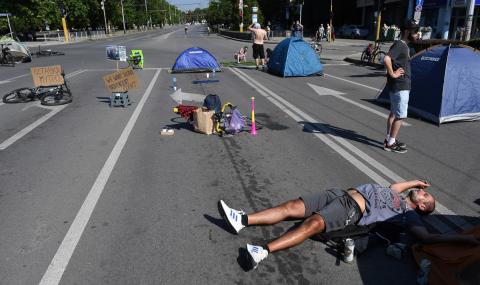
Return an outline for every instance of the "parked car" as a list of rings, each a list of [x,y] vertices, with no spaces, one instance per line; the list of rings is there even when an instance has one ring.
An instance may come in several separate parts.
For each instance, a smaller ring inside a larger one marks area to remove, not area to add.
[[[343,26],[339,28],[336,34],[340,37],[359,38],[366,38],[370,30],[362,28],[356,25],[343,25]]]

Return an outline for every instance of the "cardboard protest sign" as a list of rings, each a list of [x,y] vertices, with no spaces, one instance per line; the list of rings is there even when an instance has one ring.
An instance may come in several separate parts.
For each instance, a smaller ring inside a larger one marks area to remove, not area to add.
[[[129,68],[122,69],[116,72],[107,75],[103,77],[105,84],[109,91],[114,92],[126,92],[131,89],[139,87],[140,82],[132,67],[127,67]]]
[[[55,66],[37,67],[32,67],[31,70],[32,77],[35,87],[53,86],[57,86],[62,85],[65,83],[64,79],[62,75],[62,69],[60,65],[53,65]]]

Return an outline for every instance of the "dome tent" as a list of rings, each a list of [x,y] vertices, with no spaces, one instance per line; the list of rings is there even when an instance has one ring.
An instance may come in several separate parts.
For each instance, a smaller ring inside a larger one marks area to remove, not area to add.
[[[425,119],[439,124],[447,122],[464,120],[465,121],[480,120],[480,74],[480,52],[463,45],[437,45],[416,54],[411,61],[411,67],[412,83],[409,102],[409,111],[416,114]],[[389,103],[389,91],[386,86],[376,100],[385,103]]]
[[[315,52],[308,43],[299,38],[293,37],[285,39],[277,45],[273,51],[268,63],[268,72],[274,74],[285,77],[300,76],[308,76],[323,73],[323,67]]]
[[[190,72],[217,71],[221,71],[218,62],[212,54],[206,50],[198,47],[191,47],[180,54],[177,58],[172,68],[172,73]]]

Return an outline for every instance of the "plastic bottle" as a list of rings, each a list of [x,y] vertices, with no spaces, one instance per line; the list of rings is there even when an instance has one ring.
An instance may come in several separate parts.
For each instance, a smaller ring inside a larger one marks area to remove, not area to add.
[[[344,262],[348,263],[352,263],[354,259],[354,251],[355,245],[353,239],[349,238],[348,237],[345,241],[344,256]]]
[[[177,88],[177,82],[176,77],[173,77],[172,80],[172,86],[173,90],[175,90],[176,92]]]

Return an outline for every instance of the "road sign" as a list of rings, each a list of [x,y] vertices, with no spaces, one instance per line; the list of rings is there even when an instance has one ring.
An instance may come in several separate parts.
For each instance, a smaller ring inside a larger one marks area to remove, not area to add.
[[[414,20],[418,23],[420,21],[421,15],[421,11],[415,11],[414,16]]]
[[[423,6],[423,4],[424,0],[416,0],[416,6]]]
[[[0,13],[0,17],[11,17],[11,14],[9,13]]]
[[[422,6],[421,5],[417,5],[415,8],[416,13],[417,12],[421,12],[422,10]]]

